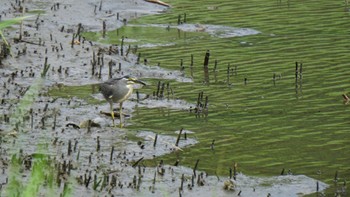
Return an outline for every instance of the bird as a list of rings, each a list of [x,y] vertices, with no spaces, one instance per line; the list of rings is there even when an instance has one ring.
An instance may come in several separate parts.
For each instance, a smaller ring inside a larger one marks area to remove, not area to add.
[[[123,126],[123,122],[122,105],[124,101],[128,99],[131,95],[133,91],[133,85],[137,83],[139,84],[146,85],[145,83],[135,78],[128,76],[122,76],[124,77],[116,78],[112,78],[104,82],[99,84],[100,91],[103,95],[104,97],[110,105],[111,115],[114,127],[116,126],[114,120],[115,119],[113,107],[113,103],[119,103],[120,124],[120,128],[124,127]]]

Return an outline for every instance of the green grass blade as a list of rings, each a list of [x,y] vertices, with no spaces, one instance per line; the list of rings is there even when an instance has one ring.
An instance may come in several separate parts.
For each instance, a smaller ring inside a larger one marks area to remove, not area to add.
[[[31,15],[27,16],[19,17],[7,20],[1,21],[0,24],[0,30],[5,29],[3,28],[9,27],[20,22],[25,19],[33,16],[34,15]]]

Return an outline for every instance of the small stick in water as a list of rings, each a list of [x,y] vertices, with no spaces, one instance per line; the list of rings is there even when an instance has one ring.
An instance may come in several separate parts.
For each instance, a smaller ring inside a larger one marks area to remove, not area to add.
[[[298,62],[295,62],[295,79],[299,78],[298,77]]]
[[[145,158],[143,157],[140,158],[140,159],[135,162],[132,166],[132,167],[136,167],[139,163],[140,162]]]
[[[124,40],[124,36],[122,36],[121,45],[121,50],[120,48],[121,52],[121,56],[123,56]]]
[[[154,141],[153,147],[156,147],[157,142],[158,134],[156,133]]]
[[[102,0],[100,1],[99,10],[100,12],[102,9]]]
[[[236,162],[234,163],[233,176],[234,180],[236,180],[237,170],[237,163]]]
[[[211,150],[214,150],[214,145],[215,147],[214,142],[215,144],[215,139],[213,139],[212,142],[211,146]]]
[[[204,64],[204,81],[205,83],[209,83],[209,67],[208,69],[209,62],[210,52],[208,49],[205,55],[204,62],[203,66]]]
[[[182,174],[181,181],[180,190],[183,191],[183,184],[185,177],[184,179],[184,174]]]
[[[96,151],[98,152],[100,149],[100,138],[101,137],[97,136],[97,144]]]
[[[67,155],[70,156],[72,151],[72,147],[71,140],[69,140],[68,143],[68,148]]]
[[[103,21],[103,27],[102,34],[103,38],[105,38],[106,32],[106,23],[107,22]],[[102,1],[101,0],[101,2],[102,2]]]
[[[196,171],[198,166],[199,160],[198,158],[197,160],[193,170],[194,176],[196,176]]]
[[[180,25],[181,23],[181,15],[178,15],[178,19],[177,24]]]
[[[338,180],[338,171],[335,172],[334,182],[337,182]]]
[[[113,78],[112,77],[112,73],[113,61],[111,61],[113,60],[109,61],[108,66],[109,64],[109,79]]]
[[[114,150],[114,146],[112,146],[110,156],[110,163],[112,163]]]
[[[183,127],[179,132],[175,145],[176,146],[178,146],[179,142],[183,129]]]

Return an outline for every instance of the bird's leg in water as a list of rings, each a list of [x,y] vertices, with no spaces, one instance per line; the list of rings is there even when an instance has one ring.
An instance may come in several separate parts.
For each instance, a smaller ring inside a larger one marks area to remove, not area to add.
[[[110,103],[110,107],[112,120],[113,122],[113,126],[115,126],[115,122],[114,121],[115,117],[114,116],[113,103]]]
[[[120,118],[120,128],[124,127],[123,126],[123,120],[122,107],[122,102],[120,102],[119,114]]]

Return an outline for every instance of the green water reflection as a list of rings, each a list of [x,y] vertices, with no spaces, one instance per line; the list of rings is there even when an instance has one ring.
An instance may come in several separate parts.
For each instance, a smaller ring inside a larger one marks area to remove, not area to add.
[[[330,183],[337,169],[342,178],[349,177],[350,149],[349,136],[349,106],[343,104],[341,95],[349,91],[350,77],[349,63],[350,35],[349,11],[343,1],[269,1],[265,0],[237,1],[224,0],[219,2],[212,0],[201,1],[197,0],[191,1],[178,0],[172,1],[173,9],[164,14],[150,16],[131,22],[135,24],[165,24],[176,25],[178,16],[186,13],[187,23],[194,24],[211,24],[242,28],[252,28],[261,32],[260,34],[240,37],[224,38],[215,37],[203,32],[183,32],[173,28],[155,27],[127,26],[107,35],[119,44],[122,36],[137,40],[130,45],[157,44],[170,44],[172,45],[138,49],[143,58],[147,58],[149,66],[159,64],[164,68],[180,70],[180,59],[183,59],[186,76],[192,76],[189,67],[192,53],[194,58],[193,77],[195,83],[182,83],[171,81],[176,97],[195,104],[199,92],[203,91],[209,98],[209,112],[208,117],[197,118],[187,111],[164,109],[149,109],[139,108],[132,120],[134,124],[129,129],[140,130],[152,130],[160,133],[171,134],[181,128],[194,131],[189,137],[197,137],[200,143],[181,152],[159,158],[171,163],[179,159],[181,163],[193,167],[196,160],[200,158],[199,169],[212,173],[226,175],[233,162],[238,162],[240,171],[252,175],[278,175],[283,168],[290,169],[295,173],[307,175]],[[209,64],[210,78],[209,84],[204,84],[203,63],[205,50],[210,50],[211,55]],[[295,61],[303,63],[303,78],[295,80]],[[233,73],[228,86],[227,75],[227,64],[237,68],[237,73]],[[213,71],[215,58],[218,62],[215,80]],[[211,151],[210,144],[215,138],[215,149]],[[274,73],[278,76],[274,83],[273,78]],[[144,89],[146,93],[151,93],[151,89]],[[323,173],[317,174],[318,169]]]

